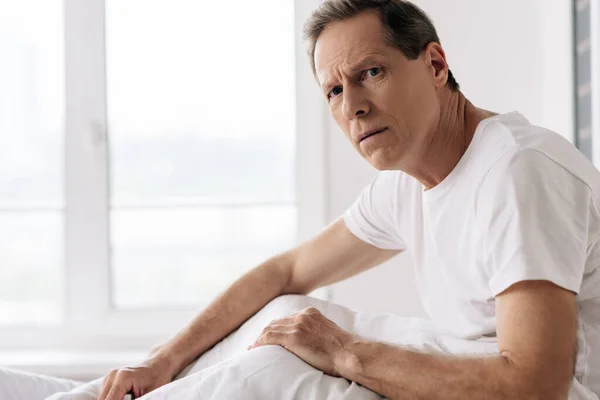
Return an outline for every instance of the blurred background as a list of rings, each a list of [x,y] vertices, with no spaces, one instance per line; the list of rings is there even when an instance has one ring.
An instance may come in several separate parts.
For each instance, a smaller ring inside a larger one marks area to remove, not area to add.
[[[110,368],[142,359],[150,347],[173,334],[236,278],[263,260],[306,239],[342,214],[376,172],[353,149],[328,115],[327,107],[313,78],[301,38],[302,25],[319,0],[196,1],[187,0],[0,0],[0,365],[80,379],[94,378]],[[450,65],[464,93],[475,105],[498,112],[520,111],[533,123],[555,130],[579,147],[591,160],[600,160],[599,54],[600,8],[598,0],[416,0],[435,22]],[[403,254],[376,269],[312,294],[363,311],[426,317],[413,282],[411,254]]]

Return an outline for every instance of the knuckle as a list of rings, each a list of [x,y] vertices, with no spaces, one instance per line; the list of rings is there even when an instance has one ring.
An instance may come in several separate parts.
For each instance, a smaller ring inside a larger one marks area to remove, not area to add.
[[[302,331],[304,327],[305,326],[301,323],[296,323],[292,325],[294,329],[293,328],[292,334],[297,335],[301,334]]]
[[[112,370],[104,377],[103,384],[107,385],[107,384],[115,379],[117,371],[116,370]]]
[[[117,375],[116,373],[117,378],[124,379],[129,378],[132,372],[126,369],[120,369],[119,371],[118,369]]]
[[[274,336],[274,332],[269,330],[270,331],[268,331],[262,336],[266,339],[264,340],[269,340],[273,338]]]
[[[314,307],[310,307],[307,309],[307,313],[314,316],[317,315],[322,315],[320,311],[316,308]]]
[[[309,314],[305,313],[303,313],[298,316],[298,320],[300,324],[307,324],[310,320],[311,319]]]

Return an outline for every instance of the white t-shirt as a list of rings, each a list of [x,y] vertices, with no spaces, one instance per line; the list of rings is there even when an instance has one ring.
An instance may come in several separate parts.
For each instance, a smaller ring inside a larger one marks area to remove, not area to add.
[[[486,119],[480,123],[467,150],[453,171],[438,185],[427,191],[416,179],[400,171],[381,171],[344,215],[344,221],[352,233],[362,240],[379,248],[409,250],[414,259],[417,284],[425,309],[440,332],[467,339],[496,336],[495,297],[513,284],[525,280],[545,280],[576,293],[579,310],[579,353],[576,369],[577,380],[600,396],[600,216],[600,172],[575,148],[565,139],[553,132],[530,124],[523,116],[516,112]]]

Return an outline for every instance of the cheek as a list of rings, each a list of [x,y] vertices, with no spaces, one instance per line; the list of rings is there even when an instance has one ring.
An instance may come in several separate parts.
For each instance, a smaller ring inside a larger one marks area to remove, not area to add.
[[[412,132],[421,132],[435,119],[437,106],[437,97],[434,89],[429,85],[420,83],[416,80],[407,84],[403,90],[399,90],[396,98],[393,104],[399,104],[396,108],[396,117],[399,123],[404,125]]]
[[[331,114],[334,120],[338,126],[344,134],[349,141],[350,139],[350,126],[349,122],[342,114],[341,110],[331,110]]]

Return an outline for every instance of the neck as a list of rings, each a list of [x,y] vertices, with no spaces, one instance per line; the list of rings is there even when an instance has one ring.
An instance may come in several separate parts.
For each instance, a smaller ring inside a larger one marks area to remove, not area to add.
[[[456,166],[466,151],[473,137],[478,124],[484,119],[494,114],[477,108],[465,98],[461,92],[452,92],[447,89],[440,100],[442,106],[440,114],[439,122],[433,132],[428,135],[429,140],[423,144],[423,148],[416,152],[410,163],[413,167],[402,168],[405,172],[411,175],[421,182],[427,190],[433,188],[445,179]]]

